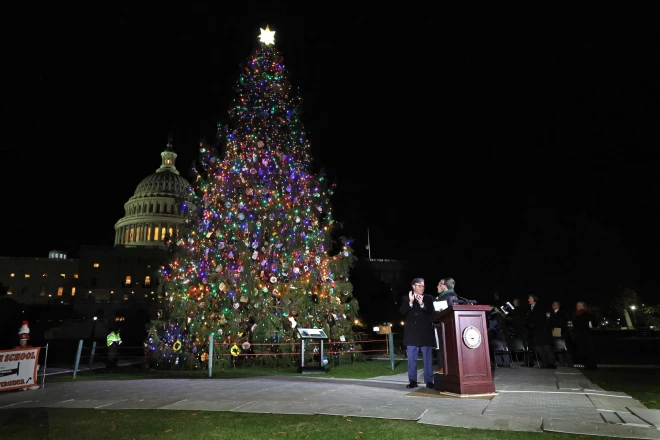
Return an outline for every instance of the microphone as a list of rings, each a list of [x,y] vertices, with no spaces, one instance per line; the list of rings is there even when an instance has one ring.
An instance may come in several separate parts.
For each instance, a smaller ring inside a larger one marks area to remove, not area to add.
[[[477,304],[477,301],[475,300],[470,300],[460,296],[456,295],[457,297],[458,298],[466,304],[468,304],[472,305]]]

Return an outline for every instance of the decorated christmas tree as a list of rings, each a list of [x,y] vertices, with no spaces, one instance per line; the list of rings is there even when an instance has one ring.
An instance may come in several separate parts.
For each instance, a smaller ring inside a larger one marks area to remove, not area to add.
[[[209,338],[214,340],[213,365],[221,368],[235,362],[266,365],[296,365],[300,359],[300,341],[297,328],[322,328],[328,336],[324,349],[328,364],[352,362],[362,357],[352,329],[358,313],[357,299],[353,298],[349,272],[355,261],[350,242],[343,237],[334,239],[338,225],[333,218],[330,200],[334,188],[322,173],[313,173],[309,142],[300,119],[301,99],[292,87],[280,53],[274,46],[274,31],[262,29],[258,46],[242,66],[236,86],[237,95],[229,109],[230,125],[219,128],[219,138],[225,143],[223,156],[201,142],[191,203],[184,207],[188,215],[185,231],[172,246],[171,263],[162,269],[161,290],[167,304],[161,319],[153,321],[144,349],[154,365],[203,368],[209,357]],[[308,356],[325,364],[325,360],[316,359],[312,348]]]

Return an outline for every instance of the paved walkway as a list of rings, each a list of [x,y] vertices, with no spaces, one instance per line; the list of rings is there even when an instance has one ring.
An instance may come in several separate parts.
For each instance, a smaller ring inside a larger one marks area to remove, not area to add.
[[[0,426],[2,426],[4,408],[75,408],[191,410],[286,414],[312,414],[409,420],[434,425],[503,430],[530,431],[549,431],[639,439],[660,439],[660,411],[647,409],[638,401],[623,393],[606,391],[591,383],[577,369],[560,367],[556,371],[528,368],[500,368],[493,372],[497,395],[489,398],[469,398],[451,397],[427,388],[407,389],[407,374],[379,377],[367,380],[333,379],[317,375],[208,380],[192,379],[165,379],[118,381],[83,381],[67,383],[46,383],[44,388],[31,391],[15,391],[0,393]]]

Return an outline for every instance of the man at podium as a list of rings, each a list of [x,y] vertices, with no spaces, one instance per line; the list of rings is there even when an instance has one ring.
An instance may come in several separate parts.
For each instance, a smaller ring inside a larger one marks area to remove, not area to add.
[[[458,302],[458,298],[454,290],[455,284],[455,280],[452,278],[443,278],[439,283],[437,287],[438,297],[434,304],[434,308],[435,312],[432,317],[432,321],[435,322],[435,316],[441,311]],[[436,341],[435,347],[438,353],[438,368],[437,373],[444,374],[443,354],[442,340],[443,342],[443,335],[439,334],[438,329],[434,328],[435,343]]]
[[[403,296],[400,308],[401,314],[405,315],[404,335],[403,342],[407,349],[408,371],[409,383],[406,388],[417,388],[417,359],[421,348],[424,364],[424,379],[427,388],[433,388],[433,354],[434,336],[432,324],[432,314],[434,310],[432,296],[424,293],[425,283],[423,278],[413,278],[412,283],[412,289],[408,294]]]

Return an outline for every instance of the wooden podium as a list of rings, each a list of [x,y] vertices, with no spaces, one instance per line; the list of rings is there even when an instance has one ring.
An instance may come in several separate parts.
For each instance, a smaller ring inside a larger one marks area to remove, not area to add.
[[[496,392],[492,376],[488,341],[486,313],[493,308],[489,305],[454,305],[434,315],[434,324],[438,330],[438,335],[442,340],[442,356],[444,363],[444,375],[441,379],[442,387],[441,391],[462,395],[488,394]]]

